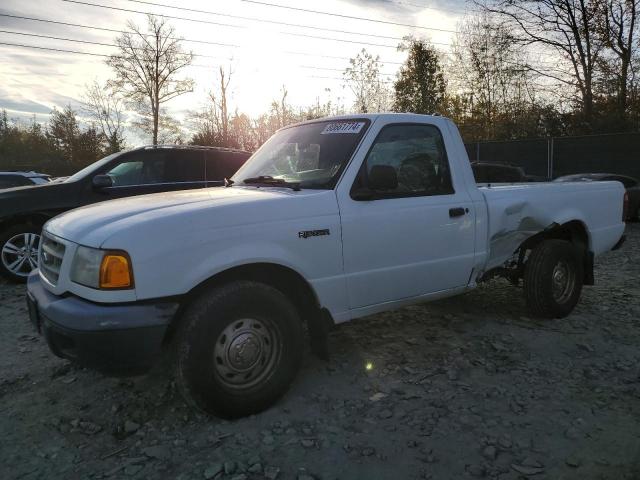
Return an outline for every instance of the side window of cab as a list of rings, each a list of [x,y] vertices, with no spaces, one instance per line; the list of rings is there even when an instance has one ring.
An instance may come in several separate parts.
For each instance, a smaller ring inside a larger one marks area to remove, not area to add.
[[[367,156],[352,190],[352,198],[356,190],[367,190],[373,192],[377,198],[397,198],[419,196],[448,195],[454,193],[446,151],[441,133],[436,126],[421,124],[395,124],[383,128],[378,135]]]

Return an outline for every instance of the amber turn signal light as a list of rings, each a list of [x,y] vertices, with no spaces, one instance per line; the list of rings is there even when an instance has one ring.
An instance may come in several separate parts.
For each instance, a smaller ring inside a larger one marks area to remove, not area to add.
[[[108,289],[125,289],[133,287],[133,275],[131,269],[131,263],[127,254],[123,252],[107,252],[103,257],[100,268],[100,273],[99,288]]]

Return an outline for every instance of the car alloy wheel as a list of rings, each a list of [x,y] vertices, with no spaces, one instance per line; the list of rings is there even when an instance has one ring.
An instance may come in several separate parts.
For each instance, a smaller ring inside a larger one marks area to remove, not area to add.
[[[2,263],[6,270],[19,277],[27,277],[31,271],[37,268],[38,264],[38,253],[40,242],[40,235],[28,232],[17,234],[8,239],[2,247],[1,258]]]

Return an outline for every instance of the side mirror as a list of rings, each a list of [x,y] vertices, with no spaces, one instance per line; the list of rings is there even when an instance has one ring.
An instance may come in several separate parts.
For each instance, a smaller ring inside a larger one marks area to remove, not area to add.
[[[374,200],[375,196],[373,191],[367,188],[360,188],[351,191],[351,199],[358,201],[369,201]]]
[[[107,175],[96,175],[93,179],[92,181],[93,187],[97,189],[101,189],[111,187],[113,186],[113,180],[111,176]]]
[[[395,190],[398,186],[398,180],[396,170],[394,167],[387,165],[374,165],[371,169],[368,176],[368,188],[374,191],[384,191]]]

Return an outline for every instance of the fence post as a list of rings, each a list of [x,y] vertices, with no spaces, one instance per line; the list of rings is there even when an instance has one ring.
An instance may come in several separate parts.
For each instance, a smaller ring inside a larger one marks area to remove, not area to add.
[[[549,179],[552,180],[553,178],[554,150],[554,139],[552,136],[550,139],[550,144],[549,165]]]
[[[480,162],[480,143],[478,140],[476,143],[476,162]]]
[[[549,136],[547,139],[547,153],[546,157],[547,163],[547,179],[549,179],[551,178],[550,169],[550,142],[551,140]]]

